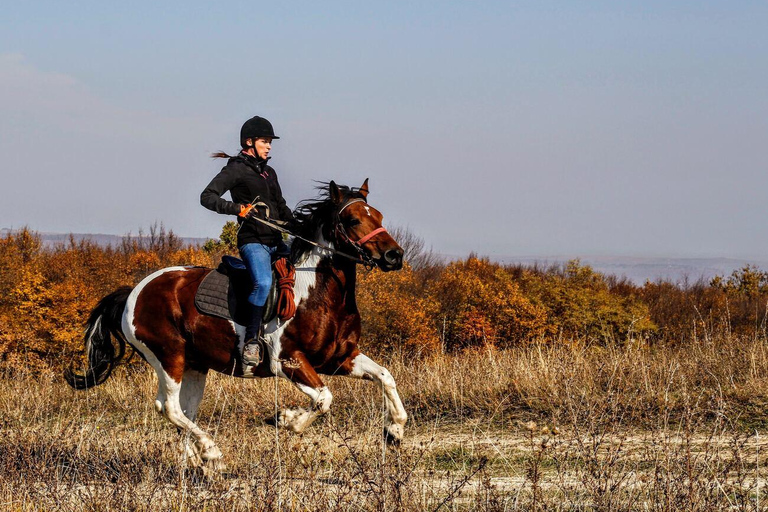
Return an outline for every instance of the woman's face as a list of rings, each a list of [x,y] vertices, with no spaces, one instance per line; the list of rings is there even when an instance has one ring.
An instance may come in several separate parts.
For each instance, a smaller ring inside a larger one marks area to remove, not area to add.
[[[262,159],[266,159],[268,156],[271,149],[271,145],[272,139],[267,137],[263,138],[254,139],[253,146],[258,156]]]

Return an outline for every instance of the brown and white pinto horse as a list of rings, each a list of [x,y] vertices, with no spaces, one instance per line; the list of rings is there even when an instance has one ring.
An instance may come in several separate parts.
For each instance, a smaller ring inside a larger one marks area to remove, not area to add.
[[[311,399],[310,407],[277,411],[275,419],[278,426],[301,432],[331,407],[332,394],[319,375],[343,375],[376,381],[383,389],[386,405],[384,433],[388,442],[397,444],[402,438],[407,417],[391,373],[362,353],[358,347],[362,321],[355,300],[356,263],[296,238],[291,253],[296,267],[295,300],[297,307],[296,315],[289,321],[273,320],[264,327],[268,356],[258,367],[243,366],[239,356],[246,328],[229,321],[200,313],[193,302],[197,288],[210,269],[198,267],[171,267],[160,270],[143,279],[135,288],[122,288],[103,298],[90,315],[85,336],[88,366],[84,376],[68,371],[64,377],[75,389],[85,389],[104,382],[124,354],[126,341],[153,367],[159,379],[155,408],[178,428],[190,433],[195,442],[187,451],[194,461],[216,463],[223,455],[212,438],[195,423],[197,409],[203,395],[207,372],[211,370],[238,377],[284,377]],[[367,179],[360,189],[341,187],[331,182],[319,200],[303,203],[296,209],[299,236],[339,250],[357,255],[386,271],[401,269],[403,250],[382,227],[382,214],[367,203],[368,185]]]

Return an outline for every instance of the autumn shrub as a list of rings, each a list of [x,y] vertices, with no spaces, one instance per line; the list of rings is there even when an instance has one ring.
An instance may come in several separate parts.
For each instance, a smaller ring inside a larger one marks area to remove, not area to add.
[[[502,265],[473,256],[446,264],[408,230],[395,233],[403,245],[408,263],[401,272],[359,271],[357,299],[362,318],[363,350],[382,353],[403,352],[415,357],[472,347],[507,348],[537,340],[551,344],[594,343],[609,345],[634,339],[670,343],[730,336],[765,336],[768,313],[768,273],[748,266],[727,276],[693,283],[649,282],[639,287],[624,279],[603,275],[576,261],[553,267]],[[21,365],[57,366],[82,351],[82,323],[100,298],[122,285],[132,286],[159,268],[178,265],[216,266],[222,254],[235,254],[236,223],[225,224],[220,240],[212,240],[200,247],[186,245],[163,225],[151,227],[148,233],[125,237],[117,246],[101,246],[89,240],[70,240],[52,247],[43,247],[40,237],[26,228],[0,237],[0,359],[6,366]]]
[[[366,348],[370,347],[375,352],[402,350],[415,355],[431,352],[440,346],[440,338],[434,320],[438,312],[438,303],[434,296],[420,293],[422,289],[418,274],[407,264],[401,271],[385,273],[377,269],[369,272],[362,272],[358,279],[357,303],[361,313],[363,331],[361,345]]]
[[[38,306],[47,301],[44,279],[40,269],[40,261],[43,255],[40,236],[25,228],[16,233],[7,235],[0,243],[0,263],[2,267],[2,277],[0,281],[2,296],[0,300],[0,356],[4,359],[17,358],[20,353],[35,349],[31,333],[45,316],[46,310]],[[34,356],[32,360],[40,360]]]
[[[641,291],[641,296],[644,303],[648,306],[651,319],[658,327],[656,338],[672,342],[684,342],[693,336],[697,338],[700,333],[723,332],[723,314],[725,310],[725,294],[702,281],[692,283],[684,282],[677,284],[666,281],[646,282]]]
[[[710,287],[725,295],[726,316],[728,331],[738,334],[748,334],[756,332],[766,335],[768,320],[768,272],[762,271],[756,267],[748,265],[735,271],[727,278],[717,277],[712,280]]]
[[[213,258],[220,259],[221,255],[228,254],[237,254],[237,236],[239,229],[238,223],[229,220],[223,227],[219,239],[210,239],[202,246],[202,250]]]
[[[44,249],[39,236],[26,229],[11,233],[0,240],[0,263],[2,270],[0,277],[0,359],[8,366],[58,366],[82,351],[83,325],[91,310],[101,297],[124,285],[133,286],[146,275],[162,267],[174,265],[210,265],[211,257],[198,248],[183,246],[176,236],[160,227],[150,229],[150,236],[128,237],[117,247],[103,247],[89,240],[76,241],[71,236],[68,242]]]
[[[0,307],[12,303],[11,292],[15,287],[20,277],[21,267],[23,260],[21,250],[17,238],[10,235],[0,238],[0,273]],[[26,229],[19,233],[20,238],[32,237]],[[35,238],[34,242],[39,248],[39,238]]]
[[[487,259],[472,257],[448,264],[427,291],[440,303],[435,321],[441,329],[444,345],[448,350],[488,344],[501,347],[527,341],[550,333],[545,309],[527,298],[511,274],[498,264],[492,263]]]
[[[589,266],[583,265],[576,259],[562,266],[553,266],[548,268],[532,267],[512,267],[507,270],[515,275],[525,295],[546,311],[549,329],[562,337],[577,338],[603,342],[622,341],[630,335],[639,334],[643,335],[654,331],[656,327],[651,320],[648,308],[642,301],[639,291],[625,281],[613,282]]]
[[[752,336],[760,334],[766,335],[768,312],[768,273],[751,266],[744,266],[727,277],[717,276],[708,283],[704,281],[672,283],[666,281],[648,282],[641,289],[642,300],[648,305],[652,320],[659,326],[659,338],[681,341],[704,334],[708,336],[734,334]]]

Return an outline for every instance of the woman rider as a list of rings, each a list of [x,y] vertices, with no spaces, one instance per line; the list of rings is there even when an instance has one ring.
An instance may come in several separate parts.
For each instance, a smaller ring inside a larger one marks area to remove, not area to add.
[[[266,215],[265,204],[270,218],[292,223],[294,218],[284,199],[274,169],[268,164],[271,142],[279,137],[275,136],[272,125],[267,119],[256,116],[243,123],[240,135],[241,151],[237,156],[231,157],[225,153],[216,153],[212,157],[229,158],[228,163],[201,193],[201,205],[220,214],[238,215],[237,221],[240,225],[237,237],[238,249],[252,279],[253,288],[248,300],[249,316],[242,356],[244,363],[256,365],[261,361],[262,353],[259,337],[264,307],[271,285],[272,276],[271,265],[272,255],[287,252],[279,232],[249,217]],[[232,202],[220,197],[227,191],[231,192]]]

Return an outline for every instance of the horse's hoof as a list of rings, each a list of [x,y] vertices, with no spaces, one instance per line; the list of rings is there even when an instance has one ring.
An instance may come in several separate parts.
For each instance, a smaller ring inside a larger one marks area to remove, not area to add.
[[[205,461],[201,467],[204,478],[211,480],[217,480],[222,478],[225,476],[224,474],[227,469],[226,464],[220,459],[213,459]]]
[[[220,460],[223,456],[223,455],[219,448],[214,444],[201,450],[200,457],[206,464],[212,462]]]
[[[187,464],[191,468],[199,468],[203,466],[204,462],[196,452],[188,451],[185,455]]]
[[[264,419],[265,424],[270,426],[289,430],[296,433],[303,431],[303,426],[300,420],[301,420],[302,411],[299,409],[287,409],[277,413],[275,416]]]
[[[402,433],[398,436],[394,431],[393,433],[391,428],[385,428],[383,432],[384,438],[387,445],[392,448],[397,449],[400,447],[401,443]]]
[[[267,417],[264,421],[265,424],[272,427],[281,426],[280,421],[280,413],[278,413],[273,416]]]

